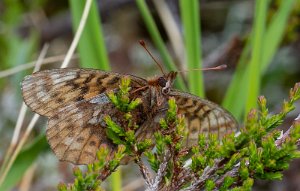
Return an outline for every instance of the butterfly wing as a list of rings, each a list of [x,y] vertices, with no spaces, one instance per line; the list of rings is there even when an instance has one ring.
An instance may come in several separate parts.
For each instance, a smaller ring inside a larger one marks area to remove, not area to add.
[[[92,162],[96,159],[96,153],[102,143],[107,145],[112,153],[115,147],[111,142],[107,140],[103,120],[104,114],[115,115],[117,111],[110,102],[105,92],[109,90],[114,90],[118,88],[120,78],[125,77],[125,75],[97,70],[85,69],[55,69],[49,70],[41,71],[25,77],[22,83],[22,92],[25,103],[35,112],[48,117],[48,126],[46,132],[46,136],[51,147],[59,159],[71,162],[75,164],[88,164]],[[130,76],[132,89],[138,88],[147,85],[147,81],[141,78]]]
[[[105,124],[103,124],[103,118],[105,113],[108,113],[105,108],[109,105],[109,101],[107,102],[103,101],[102,103],[97,103],[77,102],[63,108],[53,116],[49,118],[46,132],[46,136],[51,148],[59,159],[64,161],[68,161],[77,164],[88,164],[94,162],[96,158],[96,153],[102,143],[110,149],[111,154],[114,150],[115,146],[111,142],[107,140],[106,135],[105,128]]]
[[[25,103],[35,112],[41,115],[49,117],[53,116],[57,111],[59,109],[74,103],[90,99],[104,92],[118,88],[120,78],[126,76],[117,73],[100,71],[101,70],[85,69],[76,69],[66,68],[64,69],[57,69],[40,71],[32,74],[25,77],[22,83],[22,92]],[[133,88],[147,85],[147,80],[133,76],[130,76],[131,80],[131,87]]]
[[[198,97],[188,93],[184,93],[176,90],[172,90],[169,95],[175,98],[178,107],[179,113],[184,114],[188,130],[187,141],[187,145],[193,145],[197,143],[199,134],[216,133],[220,139],[227,133],[234,132],[238,130],[238,123],[230,113],[216,104],[212,102]]]

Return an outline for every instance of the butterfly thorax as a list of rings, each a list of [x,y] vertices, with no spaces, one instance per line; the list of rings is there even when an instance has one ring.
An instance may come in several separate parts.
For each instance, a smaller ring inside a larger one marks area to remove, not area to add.
[[[148,85],[150,92],[150,100],[151,98],[150,104],[153,108],[155,106],[160,107],[166,102],[169,96],[169,93],[177,74],[176,72],[169,72],[169,73],[159,77],[153,78],[148,80]]]

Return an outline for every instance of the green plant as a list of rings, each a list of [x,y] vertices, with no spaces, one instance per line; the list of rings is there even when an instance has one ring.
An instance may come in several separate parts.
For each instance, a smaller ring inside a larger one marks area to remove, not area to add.
[[[254,21],[253,32],[249,34],[235,73],[227,91],[222,105],[227,109],[238,119],[242,119],[251,108],[256,107],[256,99],[259,95],[261,77],[266,70],[279,47],[281,41],[283,37],[287,22],[286,22],[292,10],[293,6],[296,2],[295,0],[282,1],[280,6],[268,24],[266,21],[266,15],[269,10],[269,6],[270,0],[264,1],[256,1],[254,13],[255,14]]]
[[[254,23],[261,23],[254,26],[253,31],[263,31],[263,34],[254,35],[250,33],[237,70],[234,78],[224,100],[223,105],[237,117],[241,119],[245,112],[244,108],[246,104],[247,97],[245,93],[250,82],[246,75],[250,71],[246,60],[258,60],[262,67],[258,68],[258,63],[253,61],[256,67],[252,67],[252,73],[263,73],[266,69],[274,55],[278,49],[286,25],[286,21],[289,17],[290,12],[295,11],[294,5],[296,0],[286,0],[279,3],[278,8],[269,21],[265,21],[265,16],[262,17],[256,16]],[[80,56],[82,67],[97,68],[108,70],[109,66],[102,33],[101,32],[101,25],[96,6],[96,2],[93,2],[92,8],[88,20],[91,19],[86,26],[85,31],[81,40],[78,51]],[[199,67],[202,59],[201,56],[200,46],[201,42],[200,33],[197,28],[199,24],[197,18],[194,18],[195,14],[199,13],[200,8],[196,5],[191,12],[189,6],[196,2],[190,1],[180,1],[180,10],[182,11],[183,29],[183,37],[186,43],[187,51],[187,60],[192,60],[187,67],[191,69]],[[29,40],[25,40],[16,34],[10,32],[17,30],[13,29],[6,30],[5,37],[0,40],[3,47],[9,47],[3,49],[1,56],[5,67],[11,67],[17,63],[24,63],[32,53],[36,47],[37,37],[34,33]],[[151,16],[150,12],[143,0],[136,0],[153,41],[160,52],[164,62],[169,70],[177,70],[168,52]],[[41,152],[46,150],[46,143],[43,138],[37,137],[35,142],[31,147],[36,153],[27,163],[23,163],[23,168],[18,168],[19,162],[18,158],[11,168],[5,183],[5,187],[0,187],[6,189],[12,188],[20,179],[22,175],[29,166],[34,162]],[[5,16],[4,24],[16,25],[21,17],[23,11],[18,1],[12,3],[8,1],[9,8]],[[83,7],[83,2],[70,1],[74,29],[78,26],[79,20]],[[256,1],[256,5],[255,14],[265,15],[264,11],[269,11],[269,1]],[[189,77],[189,87],[196,87],[202,81],[190,80],[194,77]],[[251,100],[251,105],[255,105],[255,100],[258,95],[258,91],[250,96]],[[213,181],[206,182],[206,189],[214,189]],[[260,53],[250,54],[251,50],[262,51],[262,59],[258,59]],[[182,89],[187,89],[182,79],[178,86]],[[199,86],[201,90],[196,90],[194,93],[201,96],[204,89]],[[257,42],[263,35],[263,42],[258,45],[253,46],[255,41]],[[21,76],[18,76],[14,81],[19,83]],[[26,157],[26,155],[20,154],[20,161]],[[121,185],[120,180],[117,184],[115,181],[112,185]],[[255,89],[259,89],[259,81],[256,86]],[[187,18],[183,15],[187,12]],[[39,144],[43,144],[43,147],[39,147]],[[6,166],[4,161],[2,168]],[[194,52],[188,52],[188,51],[199,50]],[[28,150],[24,149],[24,154]],[[195,41],[188,40],[188,38]]]
[[[227,135],[220,141],[215,134],[204,135],[200,133],[198,144],[190,148],[186,147],[184,140],[186,136],[185,127],[184,116],[177,113],[177,106],[174,99],[171,97],[168,102],[169,107],[165,117],[160,120],[160,128],[153,135],[153,139],[136,140],[135,134],[139,127],[135,123],[131,117],[131,113],[140,103],[140,99],[129,100],[130,82],[129,77],[121,80],[119,91],[116,94],[111,92],[108,95],[111,101],[123,114],[126,126],[121,126],[113,121],[109,115],[105,119],[108,128],[107,135],[114,143],[119,145],[119,149],[111,160],[104,160],[107,156],[108,150],[102,147],[97,155],[99,162],[89,165],[86,173],[81,172],[78,168],[73,169],[76,177],[73,185],[67,186],[63,184],[58,185],[60,190],[77,190],[91,188],[100,190],[100,184],[109,174],[115,170],[122,160],[123,156],[131,157],[139,168],[148,190],[212,190],[216,189],[221,190],[250,190],[255,179],[264,179],[273,180],[282,178],[282,171],[287,169],[292,159],[296,158],[300,158],[300,153],[297,149],[300,137],[300,121],[299,116],[295,121],[289,130],[283,134],[283,133],[276,129],[283,121],[286,115],[295,108],[293,103],[300,98],[300,83],[296,84],[290,92],[289,100],[284,102],[282,109],[278,114],[270,115],[266,106],[266,99],[262,96],[259,97],[259,110],[252,109],[249,113],[245,125],[237,135],[233,133]],[[146,156],[148,162],[153,171],[152,173],[141,156]]]

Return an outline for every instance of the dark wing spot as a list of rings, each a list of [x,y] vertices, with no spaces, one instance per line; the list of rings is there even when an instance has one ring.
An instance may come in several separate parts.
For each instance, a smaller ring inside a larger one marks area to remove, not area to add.
[[[193,100],[193,105],[196,106],[198,102],[198,100]]]
[[[78,102],[83,100],[84,99],[84,95],[81,95],[77,97],[76,100],[77,102],[78,100]]]
[[[196,105],[192,103],[191,105],[185,105],[184,108],[187,109],[194,108],[195,106]]]
[[[60,117],[56,114],[57,115],[53,115],[51,118],[54,120],[58,120],[59,118]]]
[[[188,98],[182,97],[184,98],[178,99],[179,101],[178,105],[179,104],[180,105],[184,105],[186,102],[187,104]]]
[[[51,94],[51,98],[55,98],[59,96],[59,92],[55,92]]]
[[[72,130],[72,126],[70,125],[69,125],[65,128],[68,130]],[[67,122],[70,123],[70,122],[71,121]],[[68,120],[69,120],[69,119],[68,118]]]
[[[96,82],[97,86],[101,86],[102,84],[102,78],[100,77],[98,78],[97,78]]]
[[[64,99],[60,97],[56,99],[57,103],[63,104],[62,103],[64,102]]]
[[[192,121],[199,118],[199,116],[195,115],[191,115],[187,117],[190,119],[188,120]],[[205,118],[201,116],[200,119],[201,119]]]
[[[94,154],[92,152],[84,151],[83,153],[86,155],[88,155],[92,157],[94,157]]]
[[[79,84],[75,83],[73,82],[75,81],[67,81],[66,84],[67,86],[71,86],[73,90],[74,89],[77,89],[81,86]]]
[[[82,143],[84,141],[84,137],[79,137],[79,139],[78,137],[76,141],[79,143]]]
[[[70,138],[74,137],[75,133],[76,132],[72,131],[68,134],[68,137],[72,137]]]
[[[205,111],[201,117],[203,119],[208,116],[211,111],[212,113],[212,109],[208,109],[210,110]]]
[[[115,76],[116,77],[114,77],[107,82],[108,85],[112,85],[118,82],[119,80],[119,78]]]
[[[96,142],[94,141],[90,141],[89,144],[89,146],[96,146]]]
[[[82,88],[81,86],[80,92],[83,96],[85,94],[89,91],[89,87],[87,86],[83,86]]]
[[[73,89],[77,89],[80,88],[80,84],[76,83],[73,83]]]
[[[101,80],[106,78],[110,76],[108,74],[104,74],[101,76],[99,76],[97,80]]]
[[[90,82],[95,76],[95,74],[91,73],[88,77],[89,78],[85,78],[87,79],[82,83],[86,83],[85,84]]]
[[[67,123],[71,123],[72,122],[72,118],[68,118],[63,121],[66,121]]]
[[[197,127],[196,126],[192,126],[191,129],[191,133],[193,134],[197,133]]]
[[[197,115],[200,110],[205,106],[204,104],[200,104],[194,112],[196,115]]]
[[[46,83],[43,87],[45,91],[46,92],[50,92],[51,91],[51,87],[54,85],[46,85]],[[36,88],[35,86],[33,89]]]
[[[100,89],[99,87],[99,94],[105,92],[106,90],[106,88],[105,87],[101,87]]]

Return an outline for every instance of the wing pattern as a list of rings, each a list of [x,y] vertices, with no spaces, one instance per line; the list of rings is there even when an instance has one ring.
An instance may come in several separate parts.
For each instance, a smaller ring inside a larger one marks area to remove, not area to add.
[[[110,90],[117,91],[120,79],[126,76],[113,72],[106,72],[98,70],[88,69],[67,69],[58,69],[41,71],[25,77],[22,83],[22,90],[25,103],[35,112],[49,118],[46,132],[46,136],[51,147],[59,159],[71,162],[75,164],[88,164],[94,162],[96,158],[96,154],[100,146],[104,144],[110,148],[110,155],[112,155],[116,147],[106,136],[105,125],[103,118],[106,114],[112,116],[114,120],[118,121],[117,116],[121,114],[110,102],[105,93]],[[188,134],[186,142],[189,147],[197,143],[199,134],[217,133],[220,139],[227,133],[235,131],[239,128],[237,123],[231,114],[216,104],[193,95],[175,90],[171,90],[169,95],[175,98],[178,106],[179,112],[185,115]],[[153,138],[154,126],[158,125],[159,118],[164,116],[167,109],[167,103],[164,104],[162,112],[154,114],[150,105],[151,94],[149,89],[146,91],[138,92],[143,101],[142,106],[133,114],[138,124],[142,127],[136,135],[138,139]],[[141,90],[141,88],[149,85],[147,80],[134,76],[129,75],[131,80],[131,85],[132,90]]]
[[[103,118],[106,112],[107,113],[106,109],[113,104],[108,103],[94,103],[80,102],[66,107],[54,116],[49,118],[46,134],[50,146],[60,160],[69,161],[76,164],[88,164],[94,162],[96,158],[96,153],[99,149],[100,145],[103,144],[109,147],[111,152],[114,150],[115,146],[106,138],[105,125],[103,122]]]
[[[203,133],[207,135],[209,133],[216,133],[220,139],[226,134],[237,131],[238,129],[238,124],[232,115],[224,109],[214,103],[204,99],[198,97],[188,93],[181,92],[173,89],[169,95],[175,97],[176,102],[178,106],[179,113],[183,113],[186,119],[186,123],[188,130],[187,141],[187,145],[193,145],[197,143],[199,134]]]
[[[111,155],[113,153],[115,146],[106,138],[105,125],[103,121],[104,114],[115,114],[116,110],[112,105],[106,95],[106,91],[118,88],[120,78],[126,76],[117,73],[107,72],[89,69],[71,69],[58,69],[41,71],[25,77],[22,83],[23,98],[26,104],[35,112],[41,115],[47,116],[49,118],[46,132],[46,136],[50,146],[60,160],[68,161],[77,164],[88,164],[93,162],[96,158],[96,152],[103,143],[110,148]],[[147,81],[141,78],[130,76],[131,80],[131,88],[137,88],[147,85]]]
[[[43,116],[51,117],[60,108],[62,108],[76,102],[90,99],[104,92],[118,88],[120,78],[126,76],[116,73],[90,69],[74,69],[67,68],[63,69],[44,70],[25,77],[22,83],[22,90],[25,103],[35,112]],[[132,88],[142,86],[147,84],[147,81],[141,78],[130,76],[132,82],[131,84]]]

